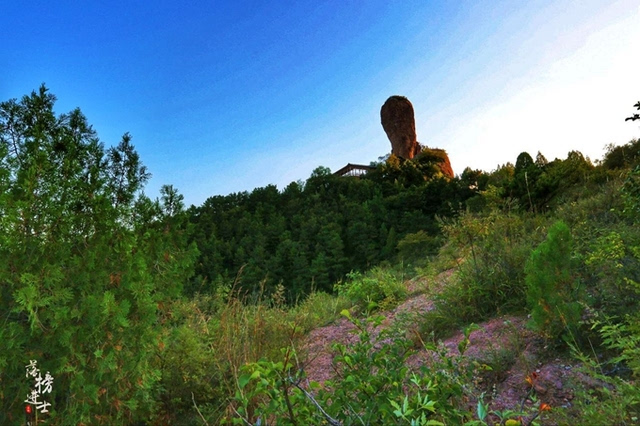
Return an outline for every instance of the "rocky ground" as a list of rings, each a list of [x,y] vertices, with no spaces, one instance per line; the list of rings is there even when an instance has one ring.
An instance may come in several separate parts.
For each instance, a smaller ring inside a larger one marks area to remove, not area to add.
[[[489,402],[491,410],[518,410],[523,403],[532,404],[527,399],[527,394],[534,393],[540,402],[544,402],[552,407],[569,406],[574,396],[570,382],[578,375],[575,362],[571,359],[551,358],[543,340],[526,328],[527,318],[515,316],[503,316],[479,324],[479,329],[470,333],[470,345],[465,355],[493,368],[477,377],[478,387],[485,392],[485,402]],[[334,323],[314,330],[307,337],[304,351],[307,355],[305,370],[309,379],[322,384],[334,375],[332,343],[337,342],[347,344],[355,342],[358,337],[354,332],[355,326],[344,317]],[[435,308],[431,298],[436,290],[446,284],[452,274],[452,270],[441,273],[434,282],[416,281],[407,282],[408,291],[411,296],[395,309],[380,313],[385,319],[380,327],[390,327],[399,320],[404,321],[403,327],[410,327],[410,318]],[[428,361],[433,354],[417,344],[415,352],[408,360],[409,366],[417,368]],[[461,331],[441,342],[451,354],[458,354],[458,343],[465,337]],[[469,401],[475,406],[476,401]]]

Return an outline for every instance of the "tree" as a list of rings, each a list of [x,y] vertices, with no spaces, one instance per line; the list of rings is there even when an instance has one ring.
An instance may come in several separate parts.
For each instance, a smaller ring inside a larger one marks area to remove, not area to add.
[[[617,146],[613,144],[609,144],[605,146],[606,153],[602,162],[602,166],[606,169],[611,170],[629,168],[634,166],[639,163],[640,157],[640,139],[635,139],[622,146]]]
[[[577,283],[575,262],[572,256],[573,242],[569,228],[563,221],[557,221],[549,230],[547,239],[533,251],[525,266],[527,293],[527,301],[531,311],[532,325],[550,339],[558,338],[566,331],[574,332],[580,318],[581,310],[580,306],[577,302]]]
[[[162,320],[173,299],[180,294],[182,282],[190,275],[195,252],[187,247],[181,233],[164,232],[169,227],[178,226],[181,219],[181,198],[173,189],[163,189],[163,205],[144,196],[140,193],[149,176],[126,133],[117,146],[106,150],[80,109],[56,117],[53,109],[56,99],[44,85],[30,95],[0,103],[0,184],[3,188],[0,209],[0,308],[4,321],[0,331],[0,423],[13,423],[22,416],[25,395],[24,366],[32,358],[55,378],[50,420],[54,423],[127,423],[152,417],[160,372],[154,366],[155,354],[159,349]]]

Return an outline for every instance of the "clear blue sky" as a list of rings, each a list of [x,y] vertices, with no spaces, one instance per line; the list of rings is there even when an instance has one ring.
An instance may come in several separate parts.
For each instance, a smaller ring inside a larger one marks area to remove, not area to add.
[[[305,179],[320,164],[336,170],[349,162],[366,164],[391,150],[380,123],[379,109],[389,95],[406,95],[415,107],[418,138],[422,144],[447,149],[457,174],[467,166],[489,170],[516,157],[523,150],[563,158],[573,148],[600,159],[605,143],[623,144],[640,135],[638,124],[624,121],[640,98],[640,1],[583,0],[535,1],[364,1],[163,1],[19,1],[3,1],[0,6],[0,101],[21,96],[45,83],[58,98],[58,114],[80,106],[106,145],[115,145],[127,130],[153,177],[145,192],[154,198],[162,184],[174,184],[189,203],[200,204],[209,196],[251,189],[273,183],[281,189],[293,180]]]

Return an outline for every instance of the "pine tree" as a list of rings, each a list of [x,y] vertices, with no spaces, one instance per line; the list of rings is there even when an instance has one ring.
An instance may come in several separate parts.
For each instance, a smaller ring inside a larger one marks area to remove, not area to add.
[[[183,232],[166,232],[183,220],[179,195],[171,188],[163,188],[163,203],[143,197],[140,192],[149,176],[126,133],[117,146],[106,150],[79,109],[56,117],[53,109],[56,98],[43,86],[19,101],[11,100],[0,104],[0,182],[4,189],[0,206],[0,305],[4,323],[0,330],[0,423],[11,423],[22,415],[22,402],[27,394],[24,367],[32,358],[55,377],[49,419],[53,423],[119,423],[149,418],[153,412],[159,372],[153,363],[160,345],[162,317],[172,301],[180,292],[180,285],[191,273],[196,251],[188,247]]]
[[[572,237],[568,227],[563,221],[558,221],[549,230],[547,239],[538,246],[532,253],[525,267],[527,291],[527,301],[531,311],[532,320],[531,325],[550,339],[559,338],[565,331],[574,331],[580,317],[580,306],[577,302],[577,281],[572,253]]]

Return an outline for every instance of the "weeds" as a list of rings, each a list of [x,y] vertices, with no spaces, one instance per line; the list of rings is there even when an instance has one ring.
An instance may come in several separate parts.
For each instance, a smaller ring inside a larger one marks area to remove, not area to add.
[[[380,323],[382,317],[370,317],[362,321],[351,317],[347,310],[344,314],[355,326],[360,339],[351,346],[334,344],[336,378],[321,387],[316,383],[312,382],[306,384],[303,371],[299,364],[292,361],[295,357],[290,349],[283,350],[283,361],[259,361],[245,366],[241,371],[229,421],[235,424],[269,423],[277,418],[278,424],[317,424],[326,423],[336,425],[402,424],[437,425],[452,421],[463,422],[471,418],[471,413],[464,408],[464,401],[472,390],[467,386],[473,374],[474,364],[467,362],[463,355],[468,345],[468,337],[472,329],[465,330],[465,337],[458,356],[449,356],[443,348],[432,347],[433,362],[412,373],[405,363],[411,352],[411,343],[402,336],[389,334],[384,331],[376,336],[372,332]]]
[[[523,351],[525,347],[525,343],[518,329],[509,320],[505,320],[504,323],[506,330],[495,335],[496,344],[489,342],[489,348],[478,361],[489,368],[480,374],[484,381],[483,386],[488,387],[500,382],[505,379],[509,371],[523,355]]]
[[[352,272],[347,275],[348,279],[345,283],[336,284],[335,289],[338,295],[345,298],[365,312],[369,312],[388,309],[398,304],[406,295],[406,289],[402,280],[391,271],[377,266],[365,274],[357,272]]]
[[[350,306],[345,299],[321,293],[314,293],[295,307],[287,307],[282,303],[278,303],[281,292],[276,288],[274,294],[250,300],[239,295],[228,287],[220,287],[215,295],[199,295],[190,300],[176,302],[169,319],[174,325],[161,343],[162,349],[158,355],[158,362],[162,375],[162,409],[157,418],[160,422],[175,423],[177,419],[186,424],[197,423],[202,416],[212,424],[218,424],[225,415],[228,404],[229,395],[233,395],[237,386],[237,378],[245,366],[259,361],[277,360],[282,356],[281,348],[286,348],[298,343],[305,333],[312,329],[326,324],[335,319],[342,309]]]

